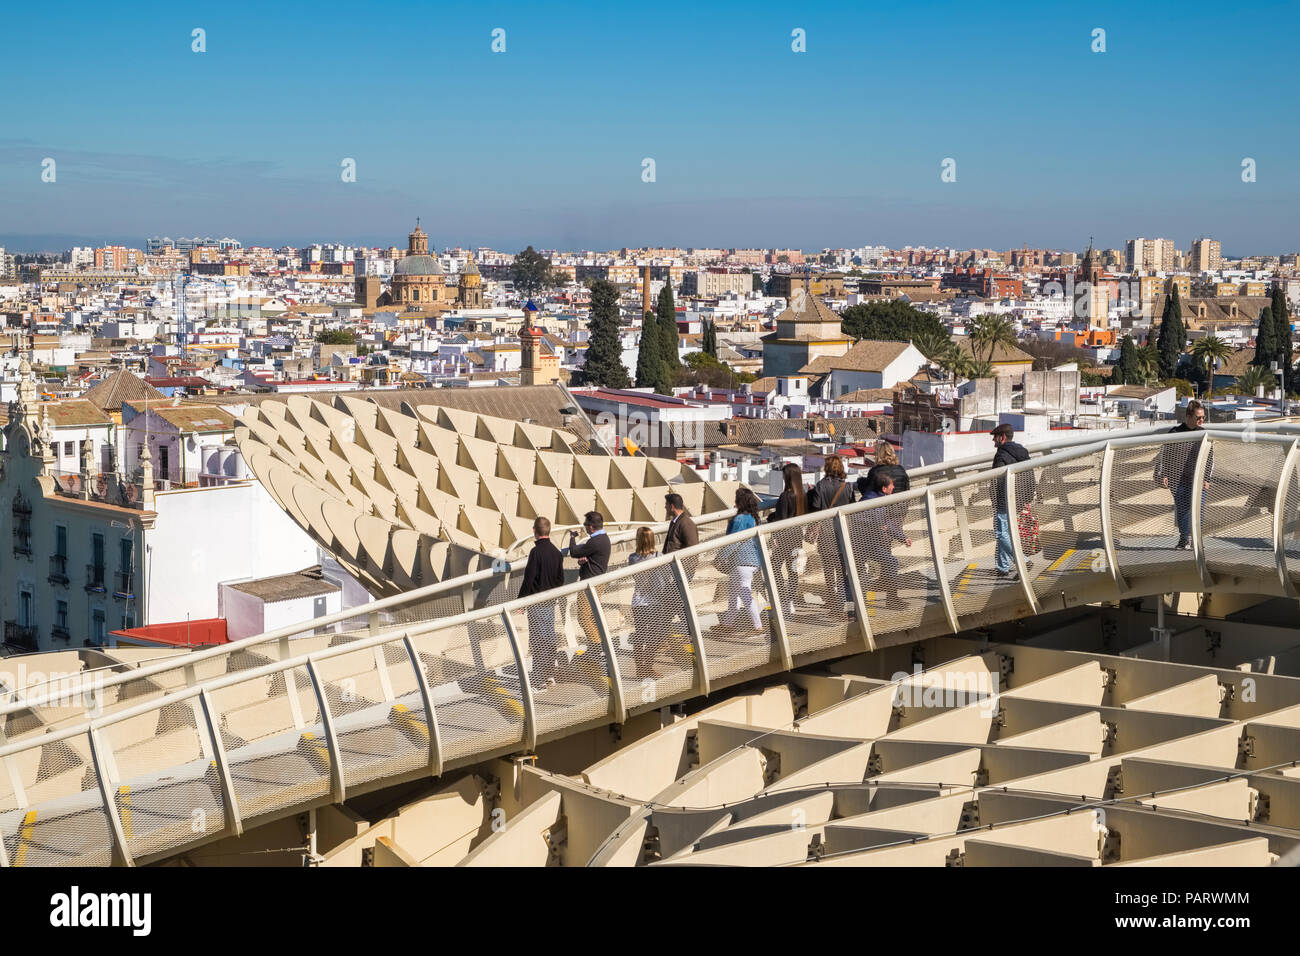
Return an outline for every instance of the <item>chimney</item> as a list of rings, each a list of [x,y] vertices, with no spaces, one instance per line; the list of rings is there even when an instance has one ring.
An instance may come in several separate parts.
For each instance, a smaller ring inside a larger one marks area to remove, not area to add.
[[[643,297],[643,317],[646,312],[652,311],[651,306],[651,294],[650,290],[651,276],[651,270],[649,265],[645,265],[642,271]]]

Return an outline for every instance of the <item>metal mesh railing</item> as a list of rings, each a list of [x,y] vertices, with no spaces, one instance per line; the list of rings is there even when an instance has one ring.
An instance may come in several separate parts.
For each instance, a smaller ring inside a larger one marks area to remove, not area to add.
[[[515,589],[488,575],[460,583],[461,592],[422,593],[251,640],[224,654],[198,653],[167,667],[128,674],[101,697],[101,709],[15,704],[1,714],[9,741],[0,750],[0,863],[19,866],[160,859],[185,847],[372,788],[534,747],[540,742],[802,663],[898,643],[1031,612],[1055,599],[1079,602],[1170,590],[1181,583],[1293,596],[1300,573],[1300,458],[1292,435],[1206,432],[1155,437],[1135,436],[1034,458],[997,474],[975,473],[900,494],[707,540],[676,554],[613,563],[607,574],[535,596],[472,609],[476,592],[502,598]],[[1162,479],[1171,474],[1176,488],[1210,482],[1203,500],[1178,501]],[[1180,522],[1189,521],[1187,549],[1177,549]]]

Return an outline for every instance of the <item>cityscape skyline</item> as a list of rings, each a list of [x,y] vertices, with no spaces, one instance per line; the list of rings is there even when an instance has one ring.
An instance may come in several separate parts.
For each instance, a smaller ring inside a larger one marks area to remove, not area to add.
[[[783,245],[808,249],[852,245],[865,233],[893,245],[1078,248],[1083,236],[1214,236],[1241,254],[1292,251],[1297,244],[1288,212],[1297,208],[1295,128],[1252,120],[1271,108],[1241,90],[1288,90],[1295,70],[1261,38],[1262,23],[1280,35],[1300,24],[1295,6],[1265,2],[1234,21],[1209,4],[1091,5],[1085,14],[1016,3],[988,12],[946,3],[933,5],[944,28],[908,9],[862,10],[843,3],[789,12],[774,5],[663,6],[631,32],[571,5],[427,11],[402,3],[371,19],[327,3],[309,20],[293,9],[261,9],[253,31],[238,10],[170,11],[128,25],[98,7],[74,2],[69,11],[77,30],[53,30],[49,13],[33,7],[11,13],[12,35],[23,37],[4,70],[11,135],[0,139],[0,205],[7,210],[0,240],[11,246],[62,235],[92,241],[210,232],[277,244],[338,237],[378,244],[415,211],[424,216],[434,240],[512,248],[610,248],[627,244]],[[87,107],[87,77],[110,74],[134,121]],[[437,29],[436,74],[430,77],[428,33],[392,27],[424,20]],[[1188,66],[1233,62],[1231,80]],[[56,179],[42,181],[45,160],[55,161]],[[342,165],[355,162],[355,181],[343,182]],[[645,159],[654,159],[654,182],[643,181]],[[58,61],[79,63],[75,72],[48,69]],[[1255,181],[1242,181],[1247,158]]]

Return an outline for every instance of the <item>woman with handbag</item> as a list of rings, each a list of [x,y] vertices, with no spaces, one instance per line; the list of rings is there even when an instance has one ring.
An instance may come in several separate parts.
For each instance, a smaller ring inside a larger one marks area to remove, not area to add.
[[[767,634],[761,622],[760,611],[752,589],[753,579],[761,564],[761,559],[757,540],[752,537],[747,540],[729,545],[721,550],[714,565],[728,574],[728,609],[719,620],[718,629],[728,631],[737,630],[735,624],[743,611],[748,611],[751,632],[755,634]],[[726,534],[736,534],[755,528],[758,522],[759,501],[756,494],[746,486],[736,491],[735,502],[737,513],[728,523]]]
[[[796,614],[797,583],[801,565],[806,566],[806,561],[801,534],[792,530],[769,538],[773,567],[779,598],[790,614]],[[791,462],[784,465],[782,469],[784,487],[769,518],[769,522],[780,521],[803,515],[807,510],[807,498],[804,486],[802,470],[797,464]]]
[[[839,607],[846,610],[852,602],[852,596],[848,591],[847,578],[843,575],[837,536],[829,521],[822,521],[811,526],[808,538],[815,547],[820,558],[825,583],[823,598],[826,609],[835,609],[837,601],[842,601]],[[813,487],[808,497],[808,512],[827,511],[854,502],[854,491],[846,480],[846,469],[840,455],[831,455],[826,459],[823,478]]]

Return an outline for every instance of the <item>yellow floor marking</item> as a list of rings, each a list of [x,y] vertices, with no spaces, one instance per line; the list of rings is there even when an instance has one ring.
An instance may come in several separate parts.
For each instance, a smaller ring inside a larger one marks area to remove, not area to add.
[[[37,817],[37,811],[31,810],[25,815],[19,831],[19,840],[14,862],[14,866],[24,866]]]
[[[1046,568],[1044,573],[1050,573],[1057,570],[1066,560],[1076,553],[1076,549],[1067,549],[1060,557]]]
[[[969,583],[974,571],[978,568],[978,564],[972,563],[967,565],[967,569],[962,575],[953,594],[962,594]]]
[[[130,797],[130,785],[120,785],[117,792],[119,808],[119,814],[124,836],[128,840],[133,838],[133,832]]]

